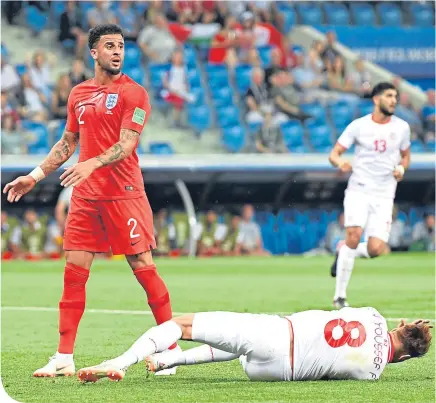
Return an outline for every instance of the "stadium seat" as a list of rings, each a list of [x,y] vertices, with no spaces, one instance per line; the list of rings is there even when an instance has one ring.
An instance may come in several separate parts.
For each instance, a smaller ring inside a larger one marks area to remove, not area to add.
[[[329,108],[330,115],[335,127],[342,126],[350,123],[354,119],[354,114],[352,108],[346,103],[337,103],[339,104],[331,105]]]
[[[63,121],[60,121],[59,125],[55,131],[54,134],[54,142],[56,142],[60,140],[62,136],[65,129],[66,124],[66,120],[61,120]]]
[[[261,46],[257,47],[257,50],[259,54],[260,59],[262,63],[262,67],[265,68],[269,67],[271,63],[271,51],[272,47],[269,45],[264,45],[266,46]]]
[[[124,67],[139,67],[141,64],[141,52],[139,48],[135,43],[127,42],[126,41],[125,50],[125,54]]]
[[[191,89],[190,92],[195,95],[195,100],[194,105],[198,106],[206,104],[205,103],[205,96],[204,89],[201,87],[195,87]]]
[[[27,6],[25,9],[25,13],[26,23],[29,28],[35,33],[39,34],[47,26],[48,20],[48,16],[41,12],[37,7],[33,6]]]
[[[372,100],[369,100],[361,99],[358,106],[358,117],[362,117],[372,113],[374,108],[374,104],[373,104]]]
[[[189,84],[191,88],[197,87],[201,87],[201,78],[197,68],[192,68],[194,69],[188,69],[187,73]]]
[[[58,25],[60,18],[61,14],[65,11],[65,5],[66,3],[62,1],[55,1],[51,3],[50,11],[52,20],[56,26]]]
[[[192,67],[196,66],[197,65],[196,52],[194,47],[189,46],[185,46],[184,51],[184,61],[187,66]]]
[[[423,118],[426,119],[430,116],[433,115],[435,115],[435,106],[427,105],[423,107],[422,112]]]
[[[303,140],[304,138],[304,132],[303,127],[299,121],[290,121],[281,125],[280,129],[283,137],[283,141],[286,146],[289,150],[294,149],[298,147],[304,146]]]
[[[136,67],[129,67],[124,69],[125,74],[126,74],[136,82],[141,85],[143,85],[146,77],[145,72],[142,67],[139,65]]]
[[[355,24],[359,26],[372,26],[376,25],[376,17],[375,12],[373,7],[370,3],[350,2],[350,9],[352,17]]]
[[[211,88],[211,93],[213,102],[215,106],[215,107],[219,107],[233,104],[233,92],[230,86],[224,86],[222,87],[217,87]]]
[[[318,3],[305,3],[301,4],[296,4],[296,8],[299,15],[301,24],[308,25],[322,25],[323,21],[321,9]]]
[[[33,141],[27,143],[28,151],[31,154],[40,154],[45,153],[49,151],[49,146],[48,139],[49,141],[49,136],[47,128],[44,124],[26,120],[22,120],[22,125],[23,129],[33,133],[35,136]]]
[[[326,124],[326,120],[327,120],[325,108],[320,104],[316,102],[308,104],[302,104],[301,107],[304,112],[314,117],[310,120],[318,124]]]
[[[417,140],[413,140],[411,143],[411,148],[410,146],[411,152],[419,153],[422,153],[426,151],[424,147],[424,146],[421,141]]]
[[[426,4],[412,3],[409,8],[410,11],[411,21],[413,25],[421,27],[429,27],[434,26],[434,12],[430,4]]]
[[[246,139],[246,134],[244,129],[240,126],[234,126],[223,129],[222,136],[222,142],[227,151],[232,152],[240,152],[245,145]]]
[[[376,7],[379,18],[381,25],[388,26],[402,26],[402,14],[401,10],[397,4],[391,3],[379,3]]]
[[[434,140],[432,141],[430,141],[426,143],[426,147],[427,151],[432,152],[436,152],[435,144],[436,146],[436,144]]]
[[[327,152],[332,146],[332,133],[331,129],[327,126],[314,126],[309,129],[310,141],[315,150],[319,152]]]
[[[229,107],[224,107],[217,109],[217,119],[219,127],[223,128],[228,127],[235,126],[239,124],[239,109],[234,106],[227,106]]]
[[[336,3],[326,3],[323,5],[326,18],[326,23],[333,25],[349,25],[350,21],[350,16],[348,10],[344,4]]]
[[[216,88],[227,87],[231,86],[230,85],[229,78],[227,72],[226,73],[226,74],[219,73],[215,74],[211,73],[208,77],[207,84],[212,90]]]
[[[151,154],[162,155],[169,155],[174,154],[174,151],[170,143],[164,142],[153,142],[149,143],[149,151]]]
[[[285,7],[281,9],[279,8],[280,11],[283,16],[284,20],[284,26],[283,28],[286,35],[292,28],[296,23],[297,19],[297,16],[295,11],[294,8],[290,7]]]
[[[18,74],[21,76],[25,73],[27,72],[27,65],[25,64],[17,64],[15,67]]]
[[[211,120],[210,111],[208,107],[204,105],[205,106],[192,106],[190,105],[187,109],[188,124],[194,129],[200,132],[210,128],[211,124]]]
[[[240,65],[235,68],[235,81],[237,89],[240,94],[245,94],[248,89],[250,85],[251,79],[251,75],[252,67],[248,65]]]
[[[154,89],[158,89],[162,88],[162,81],[163,77],[167,74],[171,66],[169,63],[161,64],[154,63],[150,63],[148,66],[150,74],[150,86]]]
[[[9,56],[9,52],[5,44],[1,43],[1,54],[2,58],[5,58]]]

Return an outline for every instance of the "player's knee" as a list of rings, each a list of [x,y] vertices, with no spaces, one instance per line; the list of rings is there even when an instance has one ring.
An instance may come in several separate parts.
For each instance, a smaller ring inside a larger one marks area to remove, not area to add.
[[[150,266],[154,265],[154,263],[151,251],[147,251],[138,254],[132,255],[126,255],[126,258],[129,264],[133,270],[146,266]]]
[[[347,231],[346,240],[345,242],[348,247],[352,249],[356,249],[360,241],[361,235],[362,234],[358,231],[360,230],[349,230],[351,231]]]
[[[385,251],[386,246],[384,242],[380,240],[370,240],[368,243],[368,253],[371,258],[373,258],[382,255]]]
[[[91,267],[94,257],[94,253],[83,251],[65,251],[65,258],[67,263],[71,263],[75,265],[89,270]]]
[[[192,325],[194,317],[194,314],[188,314],[186,315],[180,316],[172,319],[173,323],[174,322],[181,328],[182,332],[182,339],[187,340],[192,340]]]

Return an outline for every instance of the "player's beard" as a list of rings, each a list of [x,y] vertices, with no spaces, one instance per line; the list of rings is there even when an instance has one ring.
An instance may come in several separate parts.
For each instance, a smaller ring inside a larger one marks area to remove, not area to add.
[[[97,58],[97,62],[100,67],[106,72],[111,75],[116,75],[120,73],[121,71],[122,65],[122,61],[120,64],[120,68],[115,69],[111,67],[110,67],[109,63],[105,63],[98,59]]]
[[[380,108],[379,106],[381,112],[386,116],[392,116],[394,114],[395,108],[391,113],[384,105],[380,104]]]

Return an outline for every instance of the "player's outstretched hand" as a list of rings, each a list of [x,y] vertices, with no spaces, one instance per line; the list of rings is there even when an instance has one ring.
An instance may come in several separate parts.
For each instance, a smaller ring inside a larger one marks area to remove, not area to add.
[[[65,170],[65,171],[60,177],[61,181],[61,185],[65,187],[72,186],[77,186],[82,182],[89,177],[96,168],[95,164],[92,160],[88,160],[83,162],[75,164]]]
[[[343,161],[339,167],[338,167],[341,172],[346,173],[351,172],[352,170],[352,166],[350,162],[348,161]]]
[[[13,202],[18,202],[23,195],[31,191],[34,187],[36,183],[35,179],[29,175],[21,176],[9,183],[4,187],[3,192],[5,195],[7,192],[7,200],[12,203]]]

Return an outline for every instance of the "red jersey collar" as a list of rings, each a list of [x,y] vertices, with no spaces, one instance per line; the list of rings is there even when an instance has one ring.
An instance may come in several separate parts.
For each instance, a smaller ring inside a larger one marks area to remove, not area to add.
[[[374,122],[378,124],[386,124],[390,122],[391,120],[391,116],[389,116],[388,120],[387,120],[383,122],[381,122],[375,119],[374,114],[372,114],[371,117],[373,122]]]
[[[388,363],[391,363],[393,359],[395,351],[394,352],[394,347],[391,333],[388,333],[389,337],[389,341],[388,344],[389,348],[388,353]]]

